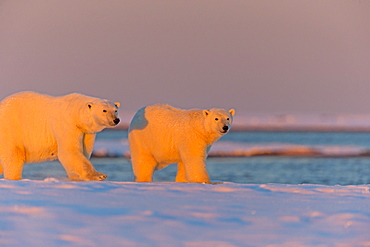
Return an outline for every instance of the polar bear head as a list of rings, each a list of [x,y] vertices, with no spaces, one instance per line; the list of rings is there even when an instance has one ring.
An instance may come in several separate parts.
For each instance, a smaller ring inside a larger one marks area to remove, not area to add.
[[[208,132],[216,133],[220,135],[226,134],[229,130],[231,126],[235,112],[234,108],[228,111],[227,111],[223,109],[212,109],[208,110],[203,110],[203,114],[205,118],[205,127]]]
[[[93,132],[97,132],[107,127],[113,127],[117,125],[120,121],[118,117],[118,111],[117,111],[120,106],[120,103],[116,102],[117,103],[113,103],[107,100],[100,99],[96,99],[96,100],[86,103],[87,113],[89,115],[86,120],[90,122],[89,124],[88,124]]]

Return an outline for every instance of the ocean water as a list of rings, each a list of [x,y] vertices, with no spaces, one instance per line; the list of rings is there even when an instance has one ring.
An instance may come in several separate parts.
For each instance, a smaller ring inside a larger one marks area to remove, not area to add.
[[[269,183],[300,184],[349,185],[370,184],[370,155],[341,155],[337,153],[337,155],[322,156],[312,155],[265,155],[241,157],[208,157],[207,162],[207,168],[212,181],[225,181],[239,183],[247,183],[260,184]],[[363,150],[370,150],[370,133],[366,132],[246,132],[232,131],[220,139],[219,143],[230,143],[256,145],[260,147],[268,144],[282,145],[291,144],[312,147],[350,147]],[[108,157],[92,158],[92,162],[97,170],[108,175],[107,181],[134,181],[130,162],[128,158],[121,157]],[[64,169],[58,161],[35,164],[31,164],[24,166],[23,179],[42,180],[51,176],[62,180],[67,179]],[[97,135],[97,143],[113,143],[127,139],[127,131],[121,130],[105,130]],[[156,172],[154,176],[154,181],[174,181],[177,165],[170,165],[164,169]],[[107,150],[115,147],[107,145]]]

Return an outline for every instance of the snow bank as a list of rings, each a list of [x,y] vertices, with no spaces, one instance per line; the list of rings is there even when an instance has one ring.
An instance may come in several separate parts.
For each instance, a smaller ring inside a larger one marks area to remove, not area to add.
[[[238,142],[233,142],[221,141],[214,144],[209,154],[211,156],[246,156],[269,155],[288,155],[292,156],[297,155],[302,155],[311,156],[311,155],[331,157],[348,156],[356,156],[367,155],[369,154],[369,150],[363,147],[353,146],[334,146],[312,145],[301,145],[281,143],[266,143],[258,144]]]
[[[0,180],[0,246],[191,246],[318,246],[370,246],[370,185],[354,186],[289,185],[269,184],[258,185],[226,183],[218,185],[172,183],[134,183],[112,182],[62,182],[52,178],[44,181],[14,181]]]

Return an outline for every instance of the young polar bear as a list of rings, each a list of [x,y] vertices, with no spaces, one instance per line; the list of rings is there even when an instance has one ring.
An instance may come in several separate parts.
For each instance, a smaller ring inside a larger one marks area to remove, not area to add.
[[[0,103],[0,175],[3,169],[5,179],[18,180],[22,178],[22,171],[24,163],[35,163],[59,159],[71,180],[103,180],[108,176],[95,170],[89,159],[92,152],[96,133],[107,127],[115,127],[120,121],[117,114],[119,103],[112,103],[106,100],[75,93],[63,96],[57,97],[31,92],[22,92],[9,96]]]
[[[178,163],[178,169],[175,181],[180,182],[211,183],[207,172],[205,161],[212,144],[229,131],[235,111],[234,109],[227,111],[223,109],[200,110],[200,109],[183,110],[167,105],[158,104],[141,108],[134,116],[130,125],[128,137],[130,148],[132,164],[134,174],[136,182],[148,182],[152,181],[152,177],[155,170],[159,170],[172,163]]]

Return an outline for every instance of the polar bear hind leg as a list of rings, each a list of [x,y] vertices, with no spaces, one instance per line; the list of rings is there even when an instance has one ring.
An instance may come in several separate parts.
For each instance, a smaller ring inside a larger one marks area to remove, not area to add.
[[[151,182],[152,180],[153,174],[157,165],[157,162],[151,154],[142,154],[138,155],[132,154],[131,158],[133,166],[133,171],[135,178],[135,182]]]
[[[22,179],[22,172],[24,164],[24,153],[22,153],[19,149],[15,148],[14,147],[14,152],[13,152],[6,156],[3,156],[2,159],[1,169],[4,174],[4,178],[6,179],[13,180],[18,180]]]
[[[182,161],[178,162],[177,167],[178,165],[178,169],[176,177],[175,182],[187,182],[186,174],[185,165]]]

